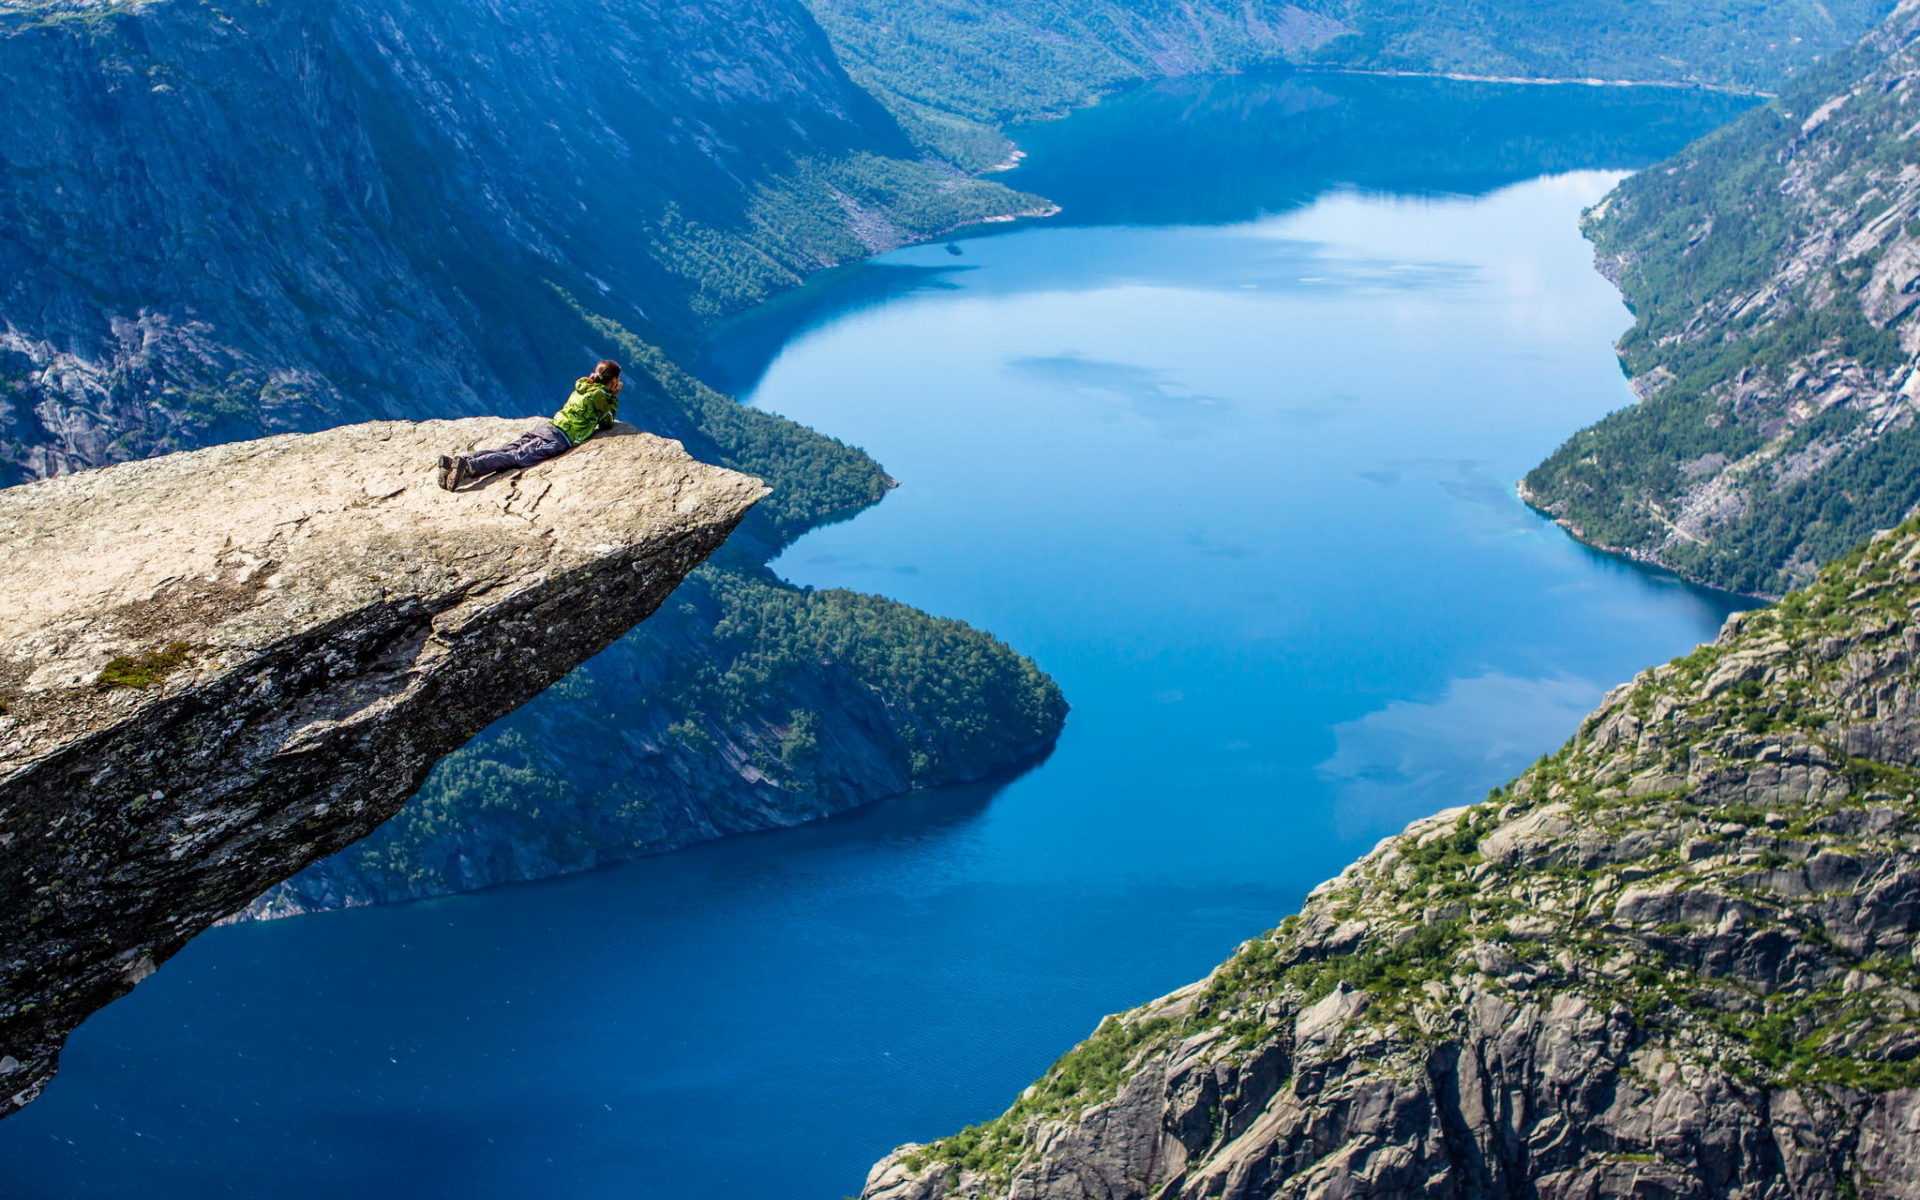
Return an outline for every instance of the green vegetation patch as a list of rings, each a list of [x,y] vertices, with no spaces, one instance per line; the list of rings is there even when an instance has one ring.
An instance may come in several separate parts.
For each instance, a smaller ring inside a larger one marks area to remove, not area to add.
[[[174,642],[160,650],[117,656],[109,660],[96,679],[97,686],[108,689],[128,688],[145,689],[161,681],[184,665],[191,658],[192,648],[187,642]]]
[[[1024,1148],[1027,1128],[1038,1120],[1080,1112],[1115,1096],[1139,1056],[1183,1031],[1182,1022],[1168,1017],[1150,1017],[1128,1020],[1109,1015],[1091,1036],[1065,1055],[1003,1115],[922,1148],[904,1160],[908,1170],[917,1172],[932,1162],[950,1162],[967,1171],[985,1174],[1005,1183]]]
[[[413,800],[348,853],[369,887],[400,893],[460,890],[449,847],[526,846],[559,871],[658,849],[662,828],[648,784],[626,777],[633,764],[665,750],[702,757],[719,753],[726,738],[776,787],[832,787],[815,776],[825,714],[790,703],[836,674],[883,699],[898,735],[893,750],[916,783],[974,777],[1057,736],[1068,707],[1058,685],[1030,661],[981,630],[874,595],[794,589],[762,569],[706,563],[689,577],[666,607],[610,650],[443,760]],[[604,731],[585,752],[553,736],[554,728],[588,719]],[[664,653],[665,666],[643,665]]]

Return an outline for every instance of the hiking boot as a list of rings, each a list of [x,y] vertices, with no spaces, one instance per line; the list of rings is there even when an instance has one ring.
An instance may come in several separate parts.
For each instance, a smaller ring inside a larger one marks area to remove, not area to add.
[[[443,456],[441,460],[440,475],[440,486],[447,490],[456,490],[476,477],[467,456]]]

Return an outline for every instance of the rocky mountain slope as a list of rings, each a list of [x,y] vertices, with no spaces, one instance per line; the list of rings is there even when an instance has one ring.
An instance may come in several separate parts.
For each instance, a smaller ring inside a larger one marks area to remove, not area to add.
[[[689,336],[700,322],[753,302],[819,268],[979,217],[1031,207],[1036,201],[924,161],[890,116],[847,78],[809,14],[792,0],[672,4],[552,0],[475,10],[421,3],[216,5],[199,0],[50,4],[12,0],[0,6],[0,68],[12,85],[0,132],[0,217],[12,233],[0,247],[0,484],[210,442],[362,419],[544,410],[599,339],[561,292],[583,297],[586,308],[657,340]]]
[[[1878,528],[1898,522],[1920,499],[1920,428],[1915,421],[1920,339],[1920,155],[1914,132],[1920,124],[1920,6],[1908,2],[1858,47],[1793,85],[1777,101],[1689,147],[1673,161],[1627,180],[1587,217],[1602,269],[1619,283],[1637,318],[1620,351],[1642,401],[1579,433],[1525,479],[1525,495],[1587,540],[1671,567],[1694,579],[1749,593],[1774,596],[1809,579],[1822,563]]]
[[[372,423],[167,456],[0,491],[0,566],[9,581],[0,634],[0,900],[7,914],[0,950],[0,1116],[33,1098],[52,1074],[59,1046],[84,1016],[130,989],[193,936],[273,883],[367,833],[412,794],[437,759],[550,684],[644,618],[725,538],[766,490],[754,479],[692,460],[679,445],[620,426],[554,463],[448,494],[435,484],[436,454],[447,445],[496,444],[518,427],[494,418],[458,422]]]
[[[1920,528],[1914,521],[1851,554],[1776,606],[1732,617],[1719,640],[1613,691],[1568,745],[1480,803],[1420,821],[1320,888],[1273,932],[1249,942],[1205,980],[1105,1022],[996,1119],[930,1145],[904,1147],[873,1169],[864,1200],[1180,1200],[1294,1197],[1912,1197],[1920,1193]]]

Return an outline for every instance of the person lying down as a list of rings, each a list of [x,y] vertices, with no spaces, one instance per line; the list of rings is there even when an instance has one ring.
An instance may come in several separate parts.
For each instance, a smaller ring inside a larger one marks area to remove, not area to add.
[[[620,365],[612,360],[601,360],[590,374],[579,379],[564,406],[549,420],[544,419],[503,447],[457,455],[442,455],[439,461],[439,485],[452,491],[473,480],[500,471],[525,468],[562,455],[613,423],[622,386]]]

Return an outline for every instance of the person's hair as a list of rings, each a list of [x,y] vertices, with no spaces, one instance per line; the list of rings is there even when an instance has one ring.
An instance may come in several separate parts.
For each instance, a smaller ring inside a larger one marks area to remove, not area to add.
[[[603,385],[608,385],[617,381],[621,373],[621,368],[619,364],[611,360],[600,360],[590,375],[591,379]]]

